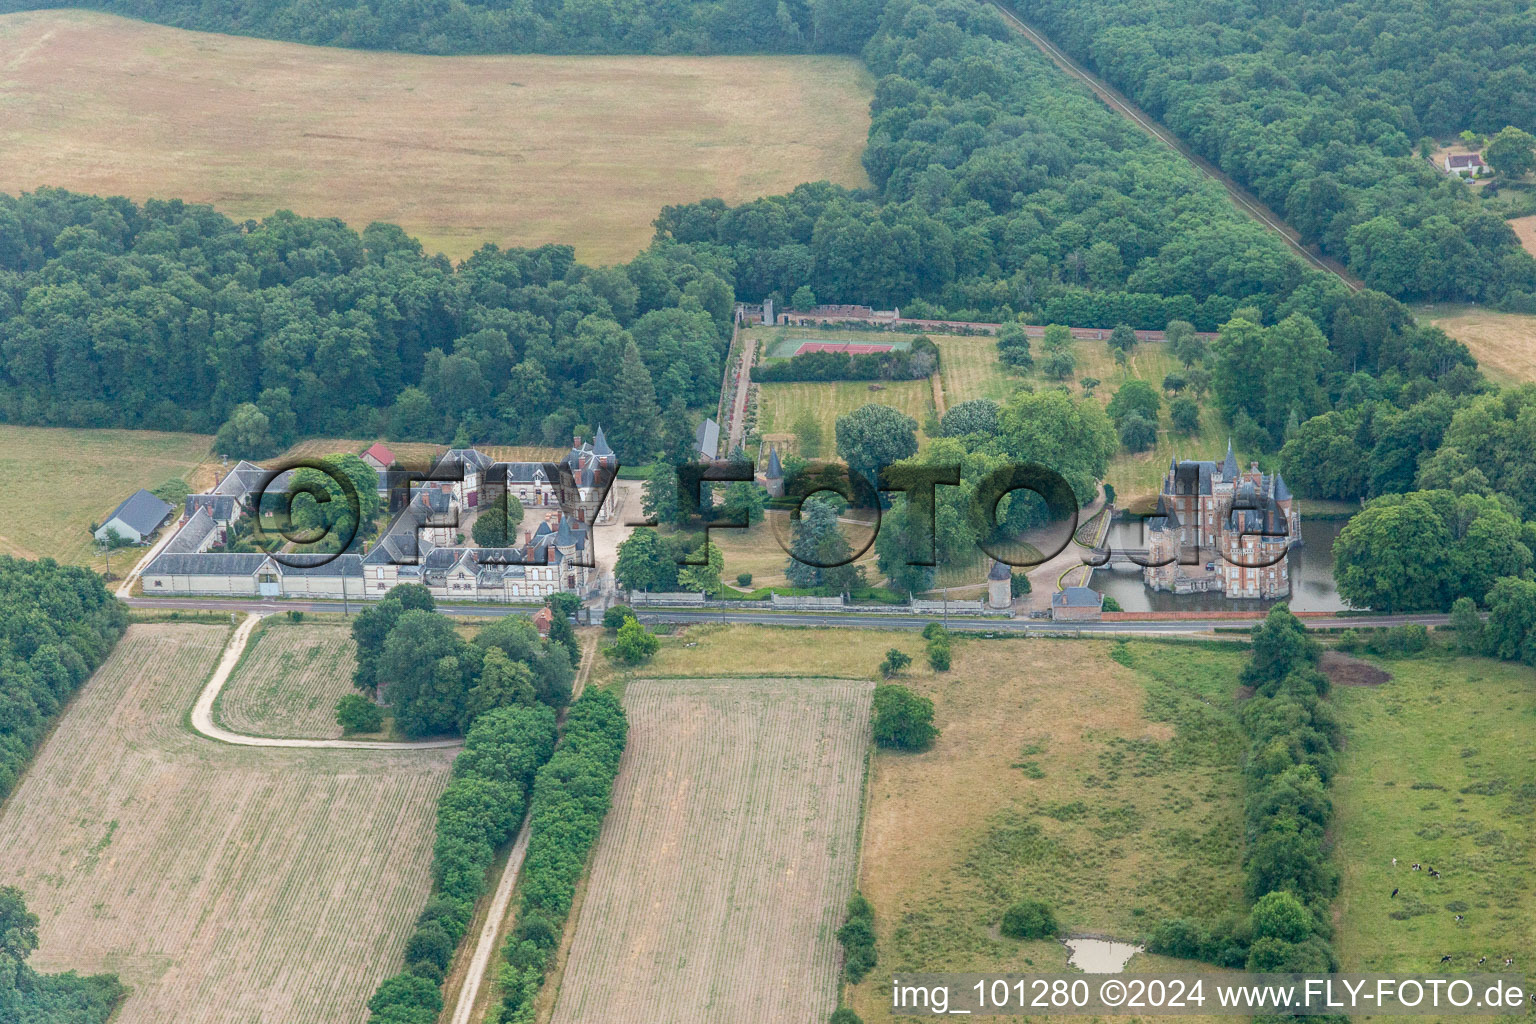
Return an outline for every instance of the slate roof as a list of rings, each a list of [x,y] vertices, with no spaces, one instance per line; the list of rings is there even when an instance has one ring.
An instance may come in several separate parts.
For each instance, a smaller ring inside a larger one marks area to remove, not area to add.
[[[109,523],[117,519],[143,536],[150,533],[163,522],[167,515],[174,511],[174,506],[157,497],[144,489],[140,489],[123,501],[104,522]]]
[[[718,453],[720,430],[719,424],[711,418],[706,417],[700,424],[696,432],[696,450],[709,459],[715,459]]]
[[[165,575],[252,575],[269,557],[262,553],[228,553],[202,552],[198,553],[161,553],[144,571],[144,576]]]
[[[1240,472],[1230,438],[1229,439],[1228,447],[1221,471],[1224,480],[1228,482],[1236,479]]]
[[[771,446],[767,468],[765,472],[765,479],[779,479],[783,477],[783,472],[781,463],[775,446]]]
[[[1451,168],[1459,168],[1478,167],[1484,165],[1480,154],[1472,153],[1465,154],[1453,154],[1448,157],[1448,163]]]
[[[217,527],[213,518],[200,507],[194,514],[177,532],[162,550],[162,553],[185,553],[201,551],[204,542]]]
[[[1052,593],[1052,603],[1055,607],[1078,608],[1101,608],[1103,599],[1101,594],[1088,587],[1074,586]]]
[[[184,507],[184,514],[191,518],[198,510],[206,511],[215,521],[223,523],[231,522],[236,516],[236,507],[237,499],[233,495],[205,493],[187,496]]]
[[[361,557],[355,554],[342,554],[334,557],[323,555],[284,554],[281,561],[274,559],[277,571],[283,575],[327,577],[360,577],[363,573]]]
[[[242,460],[219,483],[211,493],[223,495],[232,495],[238,499],[243,499],[267,477],[268,471],[253,463]]]
[[[999,581],[1010,579],[1011,574],[1008,566],[1000,561],[994,559],[988,574],[988,580]]]

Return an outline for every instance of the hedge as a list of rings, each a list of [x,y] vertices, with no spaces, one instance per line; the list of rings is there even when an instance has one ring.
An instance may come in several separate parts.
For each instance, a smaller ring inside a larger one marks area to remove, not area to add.
[[[532,779],[554,752],[557,732],[555,711],[544,705],[501,707],[478,716],[470,729],[463,749],[455,760],[450,783],[439,799],[433,863],[433,891],[406,946],[406,970],[383,981],[369,1003],[371,1024],[433,1024],[442,1006],[440,984],[483,892],[496,849],[512,838],[522,820]]]
[[[533,1021],[534,1001],[560,939],[579,880],[610,804],[612,787],[627,738],[627,720],[618,699],[606,690],[589,689],[570,707],[561,744],[536,777],[533,787],[529,846],[524,863],[521,884],[522,901],[517,925],[504,944],[501,980],[504,994],[501,1021],[523,1024]]]

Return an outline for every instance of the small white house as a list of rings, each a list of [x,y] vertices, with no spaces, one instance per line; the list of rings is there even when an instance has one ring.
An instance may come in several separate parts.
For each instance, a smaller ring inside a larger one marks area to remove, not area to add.
[[[143,543],[147,537],[155,531],[175,509],[169,504],[144,489],[140,489],[120,504],[94,534],[98,541],[107,543],[109,531],[113,531],[121,538],[136,544]]]
[[[1489,171],[1480,154],[1476,153],[1462,153],[1460,154],[1447,154],[1444,158],[1444,168],[1446,172],[1453,175],[1476,178],[1484,175]]]

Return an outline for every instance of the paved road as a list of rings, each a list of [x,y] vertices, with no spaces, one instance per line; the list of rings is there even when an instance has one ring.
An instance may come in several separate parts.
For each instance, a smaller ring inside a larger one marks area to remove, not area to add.
[[[1299,234],[1260,200],[1213,164],[1197,154],[1148,114],[1143,111],[1117,90],[1081,66],[1057,47],[1046,37],[1023,21],[1000,2],[992,1],[1009,24],[1061,68],[1087,85],[1108,106],[1178,153],[1209,177],[1222,185],[1236,205],[1285,240],[1289,247],[1317,268],[1333,275],[1356,292],[1364,288],[1363,282],[1349,273],[1339,262],[1316,251],[1301,242]]]
[[[874,613],[793,613],[738,611],[711,609],[647,609],[636,611],[641,621],[681,623],[700,622],[846,628],[919,630],[941,616]],[[1048,620],[959,618],[953,616],[948,619],[949,629],[958,631],[1045,635],[1080,633],[1087,635],[1141,634],[1174,635],[1206,632],[1219,627],[1241,627],[1255,625],[1259,620],[1226,619],[1148,620],[1085,622],[1052,622]],[[1380,627],[1416,623],[1432,626],[1446,624],[1450,616],[1440,614],[1428,615],[1309,617],[1302,620],[1310,628]]]
[[[194,706],[190,720],[194,730],[208,738],[235,745],[274,748],[315,748],[397,750],[449,748],[461,746],[462,740],[437,740],[414,742],[399,742],[332,739],[291,739],[259,737],[231,732],[218,725],[213,718],[213,707],[218,695],[228,680],[257,625],[265,615],[259,611],[252,614],[233,633],[217,666]]]
[[[876,629],[919,629],[940,616],[890,613],[834,612],[786,612],[720,609],[637,608],[637,615],[643,622],[713,622],[791,626],[817,626]],[[1207,632],[1215,628],[1251,625],[1258,620],[1216,618],[1179,620],[1129,620],[1057,623],[1047,620],[1020,618],[965,618],[950,616],[950,629],[981,632],[1036,634],[1059,634],[1065,631],[1092,634],[1178,634]],[[258,602],[223,599],[155,599],[133,598],[125,603],[138,608],[232,611],[265,614],[290,609],[317,612],[342,611],[340,602]],[[1447,624],[1448,614],[1366,615],[1304,617],[1305,624],[1314,628],[1383,627],[1414,623],[1432,626]],[[536,608],[488,604],[482,605],[439,605],[439,610],[449,614],[497,617],[512,614],[530,615]]]

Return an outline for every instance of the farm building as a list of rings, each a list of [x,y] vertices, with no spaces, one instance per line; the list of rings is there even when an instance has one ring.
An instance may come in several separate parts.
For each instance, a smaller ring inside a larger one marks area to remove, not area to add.
[[[1074,586],[1053,592],[1051,602],[1051,618],[1056,621],[1098,621],[1102,615],[1103,595],[1088,587]]]
[[[236,467],[212,493],[189,496],[181,529],[143,572],[144,591],[180,595],[242,595],[268,597],[378,598],[403,581],[424,584],[442,600],[511,602],[537,600],[559,591],[584,593],[596,585],[596,569],[591,563],[590,525],[611,519],[615,504],[611,486],[617,460],[600,428],[590,444],[577,437],[569,454],[552,470],[543,463],[502,463],[473,448],[451,450],[421,479],[410,484],[407,501],[372,548],[328,559],[319,555],[236,553],[208,550],[225,542],[229,524],[252,511],[268,478],[278,487],[283,478],[248,462]],[[527,509],[521,541],[503,548],[465,547],[462,540],[474,515],[509,492]]]
[[[106,543],[111,534],[133,543],[141,543],[163,523],[174,507],[144,489],[140,489],[121,503],[94,533],[97,540]]]
[[[720,430],[719,424],[711,418],[706,417],[700,424],[696,431],[696,442],[695,449],[701,457],[707,460],[712,460],[718,457]]]

